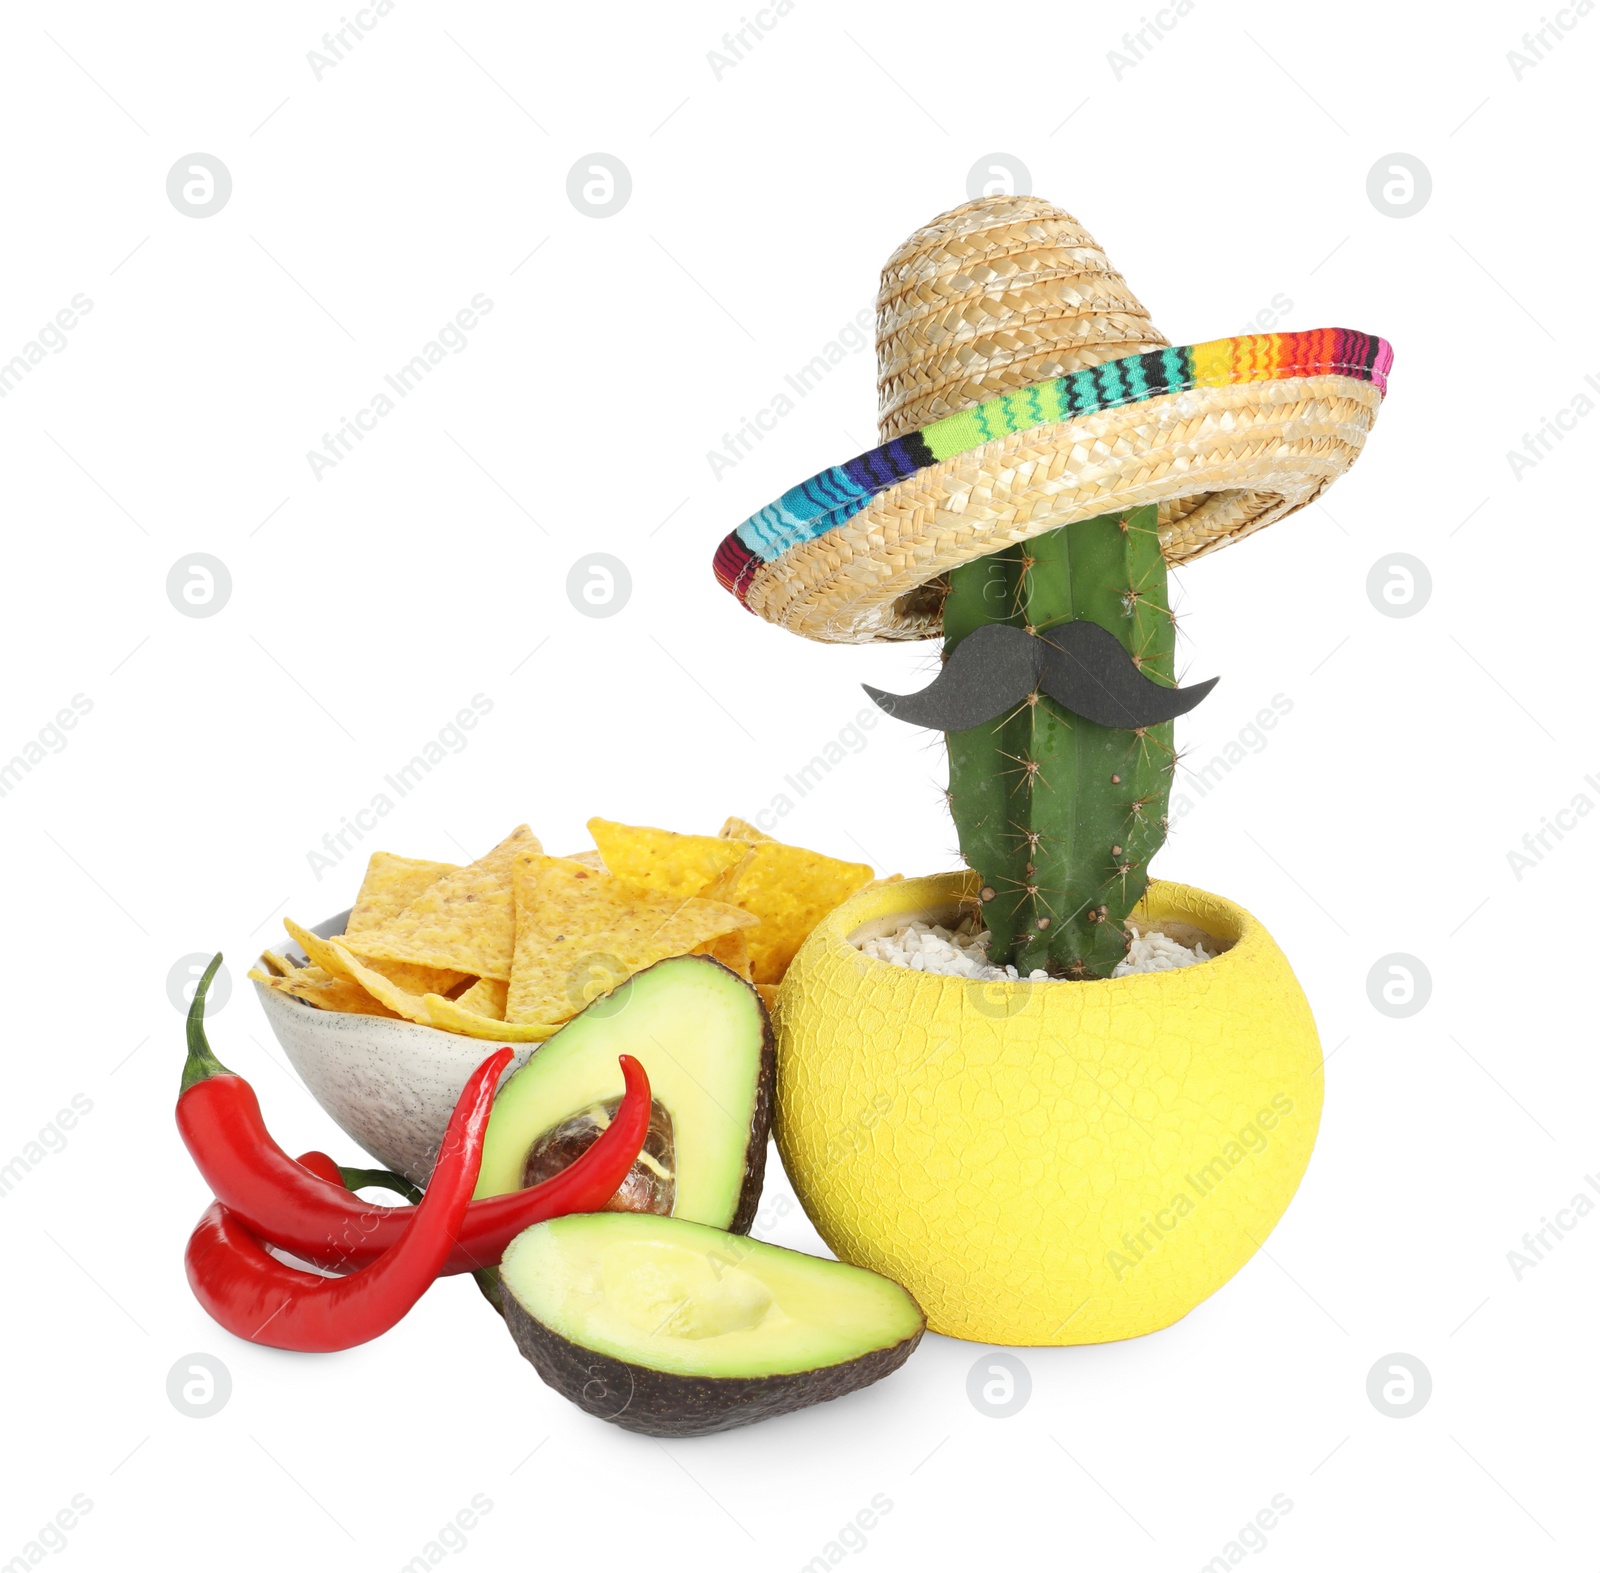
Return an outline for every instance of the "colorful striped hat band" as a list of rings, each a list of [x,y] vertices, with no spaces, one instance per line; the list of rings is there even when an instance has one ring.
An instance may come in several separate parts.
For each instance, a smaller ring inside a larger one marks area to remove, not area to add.
[[[917,233],[886,267],[879,302],[879,358],[886,442],[793,487],[727,535],[714,556],[715,575],[750,611],[813,639],[850,643],[937,636],[944,578],[951,568],[1079,520],[1155,503],[1164,556],[1174,563],[1215,550],[1308,503],[1355,460],[1386,390],[1393,351],[1383,338],[1342,329],[1252,335],[1187,346],[1166,346],[1122,281],[1071,218],[1037,199],[999,198],[969,203]],[[1153,342],[1158,346],[1102,359],[1095,351]],[[906,419],[951,410],[910,430]],[[1075,368],[1031,381],[1030,372]]]

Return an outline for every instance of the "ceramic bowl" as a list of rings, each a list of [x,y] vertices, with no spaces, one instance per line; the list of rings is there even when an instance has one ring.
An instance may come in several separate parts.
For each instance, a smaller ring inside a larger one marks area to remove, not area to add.
[[[341,1129],[383,1165],[420,1185],[426,1184],[451,1113],[469,1075],[497,1045],[402,1020],[325,1010],[255,983],[256,992],[274,1034],[301,1080]],[[344,933],[348,910],[313,927],[313,932],[324,939]],[[291,941],[272,948],[298,966],[307,959]],[[535,1045],[521,1044],[501,1083],[526,1061]]]

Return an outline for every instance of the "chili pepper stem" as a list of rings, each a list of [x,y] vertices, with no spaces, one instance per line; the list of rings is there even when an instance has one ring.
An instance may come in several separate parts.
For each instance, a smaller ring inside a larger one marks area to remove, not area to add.
[[[215,1076],[234,1074],[216,1058],[209,1045],[204,1028],[206,1000],[210,985],[223,960],[222,952],[218,952],[209,963],[196,986],[186,1020],[187,1057],[179,1095],[201,1082]]]
[[[382,1188],[393,1192],[413,1204],[419,1203],[423,1194],[422,1190],[402,1176],[387,1170],[358,1168],[347,1166],[339,1166],[340,1181],[348,1191],[355,1192],[367,1187]]]

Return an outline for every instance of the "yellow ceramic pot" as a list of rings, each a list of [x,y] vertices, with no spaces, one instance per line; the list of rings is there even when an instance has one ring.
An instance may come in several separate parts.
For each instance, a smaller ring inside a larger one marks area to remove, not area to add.
[[[812,1222],[839,1258],[894,1278],[918,1299],[935,1331],[986,1343],[1032,1345],[1092,1343],[1132,1337],[1171,1325],[1241,1268],[1283,1213],[1309,1161],[1324,1098],[1321,1053],[1310,1008],[1283,954],[1257,920],[1232,902],[1182,885],[1154,882],[1134,919],[1192,943],[1196,929],[1228,947],[1213,960],[1185,969],[1094,982],[982,983],[925,974],[863,956],[850,937],[888,931],[908,914],[951,923],[973,876],[960,874],[897,882],[863,891],[820,924],[791,965],[778,999],[778,1142],[787,1171]]]

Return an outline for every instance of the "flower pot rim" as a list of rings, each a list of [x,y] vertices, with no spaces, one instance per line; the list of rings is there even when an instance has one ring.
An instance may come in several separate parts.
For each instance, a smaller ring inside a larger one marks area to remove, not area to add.
[[[1171,990],[1176,980],[1193,980],[1218,968],[1236,969],[1250,964],[1260,952],[1277,948],[1263,927],[1246,909],[1227,898],[1179,882],[1152,880],[1134,915],[1153,900],[1158,910],[1166,909],[1225,946],[1217,955],[1188,967],[1129,974],[1119,978],[1030,980],[1025,978],[981,980],[945,974],[923,973],[863,953],[853,942],[853,936],[872,921],[924,912],[939,922],[957,900],[974,892],[979,877],[968,869],[886,882],[861,891],[836,908],[814,931],[805,949],[818,944],[868,967],[886,967],[905,972],[931,986],[968,990],[976,983],[1003,991],[1064,987],[1119,991],[1123,995]],[[1233,933],[1216,933],[1218,926]]]

